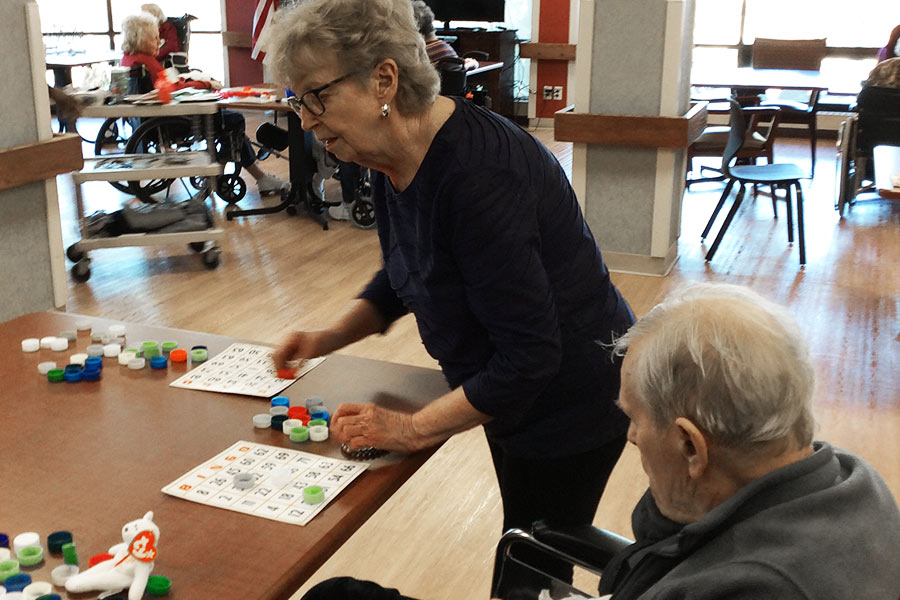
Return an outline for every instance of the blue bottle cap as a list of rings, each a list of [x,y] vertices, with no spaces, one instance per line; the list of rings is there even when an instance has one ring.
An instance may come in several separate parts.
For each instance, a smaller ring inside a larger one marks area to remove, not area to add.
[[[274,396],[271,400],[271,406],[289,406],[290,402],[289,398],[285,396]]]
[[[9,548],[9,539],[7,534],[1,533],[0,534],[0,548]]]
[[[31,583],[32,579],[30,575],[23,573],[16,573],[18,574],[11,575],[4,580],[4,585],[7,591],[20,591],[22,590]]]
[[[98,356],[89,356],[85,361],[84,365],[85,369],[93,368],[102,368],[102,358]]]
[[[159,356],[155,356],[150,359],[150,364],[151,368],[156,369],[163,369],[167,368],[168,359],[164,356],[160,355]]]
[[[95,382],[101,380],[101,375],[100,370],[85,370],[82,375],[82,381],[89,382]]]
[[[79,368],[78,370],[68,370],[64,372],[64,381],[72,383],[81,382],[83,378],[83,370]]]
[[[49,594],[48,594],[37,597],[36,600],[62,600],[60,596],[58,594],[53,593]]]
[[[329,417],[329,413],[326,411],[316,411],[310,414],[310,419],[314,419],[323,420],[327,423],[330,421]]]
[[[79,372],[83,370],[82,366],[76,363],[72,363],[65,366],[64,369],[65,373],[78,371]]]

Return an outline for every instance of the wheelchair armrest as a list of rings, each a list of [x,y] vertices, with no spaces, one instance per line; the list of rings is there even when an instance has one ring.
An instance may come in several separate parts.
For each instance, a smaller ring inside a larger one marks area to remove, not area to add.
[[[480,61],[486,61],[489,59],[489,55],[487,52],[475,50],[466,52],[461,56],[464,58],[473,58]]]
[[[577,525],[554,528],[542,521],[537,521],[532,528],[532,535],[538,541],[586,564],[594,566],[598,570],[602,570],[611,559],[622,550],[633,543],[629,539],[609,531],[589,525]]]

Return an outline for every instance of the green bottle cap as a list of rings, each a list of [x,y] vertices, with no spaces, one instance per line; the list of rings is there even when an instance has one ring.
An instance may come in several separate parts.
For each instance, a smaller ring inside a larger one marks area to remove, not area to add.
[[[62,545],[62,548],[61,548],[65,564],[72,565],[78,565],[79,563],[76,548],[74,543],[70,542]]]
[[[151,575],[148,579],[146,587],[146,591],[150,594],[156,596],[167,595],[171,588],[171,580],[165,576],[157,575]]]

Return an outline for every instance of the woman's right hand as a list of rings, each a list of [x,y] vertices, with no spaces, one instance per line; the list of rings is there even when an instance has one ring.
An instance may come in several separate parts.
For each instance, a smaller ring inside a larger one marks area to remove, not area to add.
[[[287,368],[289,362],[298,359],[307,359],[322,356],[338,349],[344,345],[340,341],[340,336],[336,331],[329,329],[305,332],[301,331],[293,332],[287,339],[276,351],[273,356],[274,363],[277,369]]]

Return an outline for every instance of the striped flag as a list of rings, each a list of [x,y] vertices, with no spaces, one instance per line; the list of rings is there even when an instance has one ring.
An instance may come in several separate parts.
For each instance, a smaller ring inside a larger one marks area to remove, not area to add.
[[[262,61],[265,56],[264,49],[268,30],[276,10],[277,0],[257,0],[253,20],[251,58]]]

